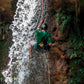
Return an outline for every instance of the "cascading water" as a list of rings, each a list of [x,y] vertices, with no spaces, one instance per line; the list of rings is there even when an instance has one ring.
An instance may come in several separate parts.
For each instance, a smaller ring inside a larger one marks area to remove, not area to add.
[[[18,0],[17,5],[16,13],[15,14],[13,23],[10,26],[10,27],[12,31],[13,40],[12,38],[13,43],[10,49],[9,54],[10,60],[8,64],[8,69],[2,72],[2,73],[5,78],[5,82],[8,84],[44,84],[42,83],[32,83],[28,82],[27,78],[28,79],[29,79],[30,73],[31,71],[29,70],[33,70],[29,67],[28,68],[29,54],[29,45],[31,40],[35,40],[35,30],[39,23],[41,19],[40,20],[41,16],[41,0]],[[47,2],[47,0],[45,0],[44,3],[44,8],[45,10],[45,5]],[[27,80],[26,81],[26,82],[23,81]],[[35,64],[34,62],[33,64]],[[45,84],[47,84],[46,82]]]

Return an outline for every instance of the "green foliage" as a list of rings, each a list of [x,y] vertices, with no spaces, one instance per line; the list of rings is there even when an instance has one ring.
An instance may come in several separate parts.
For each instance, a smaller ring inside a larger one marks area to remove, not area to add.
[[[1,34],[0,40],[5,40],[5,39],[7,35],[6,35],[9,28],[9,25],[11,24],[7,24],[4,22],[0,22],[0,36]]]
[[[67,25],[67,28],[70,27],[69,23],[71,20],[71,15],[69,15],[64,11],[60,11],[62,12],[59,12],[58,11],[57,16],[55,20],[56,23],[59,22],[61,28],[61,32],[64,33],[64,29]]]
[[[84,5],[84,0],[80,0],[80,3],[83,7]]]
[[[4,77],[0,77],[0,83],[4,83]]]
[[[10,36],[11,38],[11,32],[8,31],[10,23],[9,25],[9,23],[1,22],[0,23],[0,71],[1,73],[3,69],[6,69],[6,63],[8,60],[8,55],[9,47],[12,43]],[[4,78],[0,72],[0,84],[4,84]],[[4,59],[5,59],[5,60],[4,61]]]
[[[71,60],[71,74],[72,74],[72,78],[70,79],[70,83],[69,84],[83,84],[84,82],[82,81],[84,79],[84,66],[83,65],[84,65],[84,51],[83,51],[83,47],[84,47],[84,41],[83,42],[82,35],[80,34],[80,29],[79,32],[77,32],[77,34],[72,33],[72,35],[70,35],[71,36],[69,42],[72,43],[71,47],[72,47],[72,49],[71,48],[69,52],[70,52],[71,55],[70,57],[70,60]],[[73,68],[73,67],[75,67]],[[73,59],[74,59],[74,60]],[[73,61],[72,60],[73,60]],[[73,81],[72,81],[73,80]]]
[[[64,11],[59,11],[61,12],[57,13],[55,22],[59,22],[62,34],[66,35],[67,37],[68,35],[70,45],[71,47],[69,50],[69,52],[71,56],[70,55],[71,70],[71,75],[70,79],[69,84],[84,84],[84,80],[83,82],[84,78],[84,36],[83,32],[84,34],[84,29],[79,27],[79,24],[76,24],[75,14],[70,13],[65,10],[66,11],[62,10]]]

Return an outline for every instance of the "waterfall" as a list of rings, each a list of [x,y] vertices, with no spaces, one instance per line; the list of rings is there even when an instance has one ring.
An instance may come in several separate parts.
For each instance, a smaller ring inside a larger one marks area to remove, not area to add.
[[[12,29],[12,34],[13,38],[12,39],[13,43],[11,47],[10,46],[9,56],[10,60],[7,66],[8,66],[8,69],[2,72],[2,73],[5,78],[5,82],[8,84],[30,84],[28,83],[24,83],[24,80],[30,76],[30,74],[29,76],[30,70],[28,66],[29,56],[29,49],[30,41],[33,40],[35,41],[35,32],[36,28],[40,22],[41,18],[40,20],[41,16],[41,0],[18,0],[17,4],[17,8],[14,16],[14,20],[10,26],[11,31]],[[47,0],[45,0],[44,3],[44,9],[45,10],[45,7]],[[45,15],[45,11],[44,12]],[[35,84],[37,84],[36,82]]]

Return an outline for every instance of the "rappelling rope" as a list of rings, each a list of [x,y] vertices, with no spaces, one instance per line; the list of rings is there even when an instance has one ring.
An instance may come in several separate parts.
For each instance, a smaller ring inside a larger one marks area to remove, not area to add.
[[[48,63],[47,66],[48,66],[48,81],[49,81],[49,84],[50,84],[50,69],[49,69],[49,62]],[[41,7],[41,20],[43,20],[43,0],[42,0],[42,7]],[[48,53],[46,53],[46,56],[48,58]],[[48,61],[49,61],[49,60]]]
[[[42,2],[41,11],[41,21],[43,18],[43,0],[42,0],[41,4]]]
[[[49,55],[47,51],[46,53],[47,60],[48,72],[48,78],[49,84],[50,84],[50,72],[49,65],[49,61],[48,57]]]

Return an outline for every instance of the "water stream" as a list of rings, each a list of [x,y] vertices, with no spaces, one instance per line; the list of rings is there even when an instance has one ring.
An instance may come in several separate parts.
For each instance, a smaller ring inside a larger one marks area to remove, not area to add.
[[[17,4],[17,8],[14,16],[14,20],[10,26],[10,28],[12,31],[13,40],[12,38],[13,43],[11,47],[10,48],[9,55],[8,55],[10,59],[9,63],[8,64],[8,69],[2,72],[2,73],[5,78],[5,82],[8,84],[47,84],[46,82],[44,83],[39,83],[38,81],[32,82],[34,83],[28,82],[30,77],[30,72],[37,69],[37,67],[43,68],[44,67],[39,67],[42,65],[39,66],[39,65],[36,64],[38,60],[36,59],[37,58],[33,59],[33,64],[32,62],[30,66],[28,65],[29,57],[29,45],[31,40],[34,40],[35,42],[35,32],[36,28],[40,22],[41,14],[41,0],[18,0]],[[44,13],[45,15],[46,9],[45,11],[47,0],[45,0],[44,3],[44,11],[45,9]],[[34,50],[34,56],[37,56],[38,59],[37,53]],[[41,55],[46,56],[41,53],[40,55],[41,57]],[[41,74],[43,73],[40,70]],[[31,66],[33,67],[31,70]],[[36,66],[35,68],[32,66]],[[43,62],[45,63],[48,61]],[[41,64],[43,63],[38,63]],[[42,76],[38,77],[39,78]],[[43,66],[45,67],[47,66]]]

